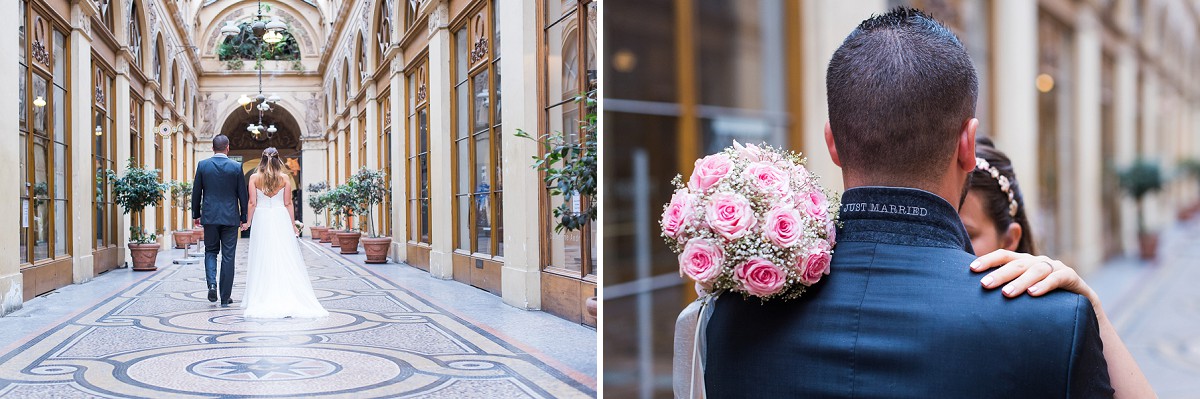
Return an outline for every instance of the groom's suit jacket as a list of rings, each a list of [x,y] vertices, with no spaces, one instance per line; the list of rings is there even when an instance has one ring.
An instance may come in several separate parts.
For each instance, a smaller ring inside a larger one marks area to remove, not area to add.
[[[193,184],[192,207],[193,219],[200,219],[203,225],[237,226],[247,221],[248,190],[241,164],[221,154],[212,157],[199,162]]]
[[[797,300],[763,302],[728,293],[718,299],[707,328],[706,386],[709,397],[784,398],[858,397],[863,398],[1091,398],[1112,396],[1096,318],[1089,300],[1070,292],[1056,291],[1035,299],[1025,295],[1010,300],[998,290],[984,290],[978,282],[983,275],[970,272],[968,265],[975,259],[968,236],[955,209],[941,197],[917,189],[865,187],[848,190],[844,196],[830,274]]]

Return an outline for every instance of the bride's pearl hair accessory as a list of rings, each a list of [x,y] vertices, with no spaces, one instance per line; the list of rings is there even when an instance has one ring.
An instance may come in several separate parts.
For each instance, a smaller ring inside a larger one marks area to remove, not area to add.
[[[998,169],[990,165],[985,159],[976,157],[976,169],[988,173],[992,178],[996,179],[1002,192],[1006,194],[1009,200],[1009,208],[1008,212],[1011,217],[1015,217],[1018,210],[1018,204],[1014,197],[1014,193],[1011,189],[1011,184],[1008,178],[1000,173]]]

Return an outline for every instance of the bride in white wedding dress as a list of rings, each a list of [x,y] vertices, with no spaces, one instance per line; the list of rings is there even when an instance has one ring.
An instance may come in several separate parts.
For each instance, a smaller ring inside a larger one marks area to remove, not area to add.
[[[292,179],[284,173],[286,169],[276,149],[272,147],[263,151],[261,162],[256,172],[248,181],[250,196],[248,210],[248,218],[251,228],[248,252],[248,263],[244,300],[241,304],[246,318],[317,318],[329,315],[318,301],[313,290],[305,262],[300,251],[294,219],[294,209],[291,195]]]

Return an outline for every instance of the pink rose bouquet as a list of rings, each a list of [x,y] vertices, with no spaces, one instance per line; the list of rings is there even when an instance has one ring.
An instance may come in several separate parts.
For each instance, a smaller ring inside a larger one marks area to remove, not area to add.
[[[730,291],[766,299],[795,299],[829,272],[839,200],[820,185],[816,176],[805,168],[805,159],[798,154],[766,146],[745,145],[735,142],[732,147],[697,160],[692,175],[685,181],[682,175],[673,180],[676,191],[664,209],[660,223],[665,241],[679,256],[680,274],[694,280],[702,292]]]

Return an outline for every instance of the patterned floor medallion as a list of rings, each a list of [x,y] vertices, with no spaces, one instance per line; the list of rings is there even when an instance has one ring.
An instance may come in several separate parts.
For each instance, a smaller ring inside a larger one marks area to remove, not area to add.
[[[327,318],[262,320],[243,318],[239,307],[221,308],[207,301],[202,266],[169,266],[42,334],[0,358],[0,397],[101,397],[124,398],[203,397],[383,397],[508,398],[595,397],[594,388],[549,365],[512,344],[464,320],[363,267],[330,254],[306,242],[304,250],[316,293],[331,314]],[[241,298],[245,266],[239,268],[233,298]],[[239,244],[239,265],[244,265],[246,241]]]

